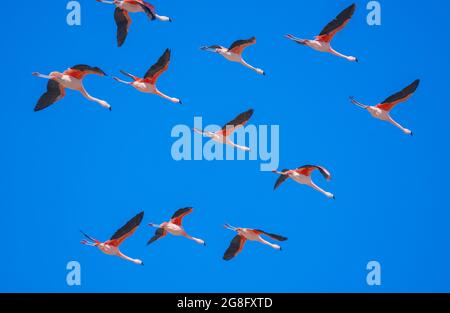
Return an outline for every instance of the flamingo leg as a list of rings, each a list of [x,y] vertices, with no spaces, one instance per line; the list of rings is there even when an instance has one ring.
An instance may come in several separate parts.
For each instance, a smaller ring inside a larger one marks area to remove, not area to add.
[[[307,44],[307,40],[298,38],[290,34],[286,35],[285,36],[285,37],[291,40],[292,40],[297,43],[302,45],[306,45]]]
[[[37,72],[33,72],[32,75],[40,78],[48,79],[52,79],[53,78],[48,75],[44,75]]]
[[[363,104],[360,102],[356,100],[352,97],[350,97],[350,101],[353,102],[351,103],[361,108],[366,109],[367,109],[368,106]]]
[[[120,83],[127,84],[125,85],[130,85],[134,82],[129,82],[122,80],[117,77],[113,77],[113,79]]]

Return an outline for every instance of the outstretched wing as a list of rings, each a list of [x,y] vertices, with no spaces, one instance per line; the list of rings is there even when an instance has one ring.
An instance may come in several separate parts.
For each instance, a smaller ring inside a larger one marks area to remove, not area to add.
[[[159,239],[163,238],[168,233],[162,228],[158,228],[155,233],[155,234],[147,243],[148,246]]]
[[[318,40],[326,42],[331,42],[331,41],[336,34],[338,32],[343,29],[352,17],[354,13],[356,8],[356,4],[353,4],[347,8],[340,13],[335,19],[325,26],[325,27],[321,32],[316,38]]]
[[[82,64],[78,64],[64,71],[64,74],[74,77],[78,79],[82,79],[87,75],[92,74],[102,76],[106,76],[106,73],[98,67],[93,67],[88,65]]]
[[[171,219],[171,223],[181,226],[183,218],[187,215],[193,212],[193,208],[189,207],[185,208],[183,208],[176,211],[174,215],[173,215]]]
[[[256,43],[256,37],[251,37],[251,38],[244,40],[238,40],[233,43],[228,50],[233,53],[238,54],[242,54],[243,50],[249,46],[250,46]]]
[[[286,181],[289,177],[290,176],[281,174],[277,180],[274,186],[274,190],[276,190],[280,185]],[[288,169],[285,169],[281,172],[285,173],[289,171]]]
[[[405,88],[401,91],[396,93],[385,100],[380,104],[379,104],[375,107],[377,107],[383,110],[388,111],[392,110],[396,105],[409,99],[417,89],[420,83],[420,80],[415,80],[414,82]]]
[[[117,41],[118,47],[121,47],[124,43],[127,37],[129,28],[132,22],[132,21],[127,11],[121,9],[117,7],[115,10],[114,15],[115,20],[117,27]]]
[[[321,171],[320,172],[326,180],[331,180],[331,175],[329,171],[325,168],[321,166],[311,165],[306,165],[296,169],[296,171],[300,174],[307,176],[310,176],[313,171],[317,170]]]
[[[142,0],[135,0],[136,3],[141,6],[144,11],[146,14],[151,20],[155,20],[156,18],[155,14],[155,10],[154,6]]]
[[[171,50],[170,49],[166,49],[162,56],[158,59],[157,63],[154,64],[147,72],[144,76],[146,80],[152,84],[156,83],[157,80],[161,74],[165,72],[168,68],[170,61],[171,54]]]
[[[62,85],[55,81],[51,79],[48,82],[47,87],[47,91],[42,95],[38,101],[38,102],[34,109],[35,112],[39,111],[44,109],[63,98],[65,95],[65,89]]]
[[[231,242],[230,245],[224,254],[223,259],[227,261],[232,259],[239,254],[242,250],[245,244],[246,240],[245,238],[239,235],[236,235]]]
[[[285,241],[289,239],[283,236],[278,235],[270,233],[268,233],[262,230],[254,230],[260,234],[263,234],[275,240],[280,241]]]
[[[145,212],[141,212],[134,217],[129,221],[121,228],[117,231],[114,234],[111,238],[107,243],[116,247],[120,245],[120,244],[134,233],[140,224],[143,218]]]
[[[219,133],[223,136],[228,136],[234,132],[237,129],[244,126],[252,116],[255,110],[251,109],[239,115],[234,119],[225,125],[218,133]]]

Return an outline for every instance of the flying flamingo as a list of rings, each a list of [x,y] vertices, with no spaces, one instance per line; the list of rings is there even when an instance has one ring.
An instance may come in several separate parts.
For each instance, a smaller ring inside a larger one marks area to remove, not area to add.
[[[274,189],[275,191],[286,179],[290,178],[300,184],[307,185],[313,188],[322,193],[329,198],[335,199],[335,196],[331,193],[325,191],[319,187],[312,181],[311,174],[316,170],[320,171],[326,180],[331,180],[331,174],[324,167],[312,165],[305,165],[294,170],[290,170],[286,169],[280,172],[278,171],[272,171],[275,173],[281,175],[278,179],[275,184]]]
[[[141,260],[131,258],[123,254],[119,249],[120,245],[136,231],[142,220],[145,212],[141,212],[130,220],[111,237],[111,239],[103,243],[86,234],[83,231],[82,233],[87,239],[80,242],[85,245],[97,247],[99,249],[104,253],[108,255],[117,256],[123,259],[140,265],[145,265]]]
[[[226,224],[225,228],[232,230],[238,233],[232,240],[230,245],[224,254],[223,259],[227,261],[230,260],[239,254],[242,250],[247,240],[256,241],[269,246],[277,250],[282,250],[282,248],[278,245],[273,244],[267,241],[260,236],[265,235],[275,240],[280,241],[286,241],[288,238],[278,235],[273,234],[260,230],[256,230],[248,228],[237,228]]]
[[[332,21],[325,27],[319,35],[315,37],[315,40],[309,40],[301,39],[297,38],[290,34],[285,37],[294,41],[299,44],[308,46],[317,51],[330,53],[335,55],[346,59],[352,62],[358,62],[358,58],[351,56],[347,56],[340,53],[334,50],[331,46],[331,42],[334,37],[339,31],[343,29],[352,17],[357,5],[353,4],[347,8],[343,11]]]
[[[412,131],[403,127],[398,123],[392,119],[390,115],[390,111],[399,103],[407,101],[413,94],[419,86],[420,80],[415,80],[414,82],[405,88],[401,91],[396,93],[385,100],[381,103],[374,106],[368,106],[361,103],[357,101],[352,97],[350,98],[352,103],[366,110],[374,117],[381,120],[386,121],[401,129],[404,133],[412,136],[413,135]]]
[[[182,226],[182,222],[184,217],[189,214],[193,212],[193,208],[187,207],[188,208],[183,208],[176,211],[169,222],[165,222],[159,225],[150,223],[149,226],[157,228],[155,235],[148,241],[147,246],[159,239],[165,237],[169,233],[175,236],[183,236],[189,239],[194,241],[199,244],[206,245],[204,241],[200,239],[191,236],[186,233]]]
[[[233,43],[228,49],[224,47],[219,45],[205,46],[201,47],[202,50],[217,53],[221,55],[226,59],[232,62],[240,63],[245,66],[262,75],[265,75],[265,73],[262,69],[254,67],[249,64],[243,59],[242,54],[244,49],[256,43],[256,37],[251,38],[246,40],[238,40]]]
[[[116,77],[112,77],[119,82],[125,84],[130,85],[139,91],[147,93],[155,94],[163,98],[175,103],[183,103],[180,99],[167,96],[158,90],[156,86],[156,83],[161,74],[165,72],[168,68],[170,60],[171,53],[170,49],[166,49],[163,55],[159,59],[147,72],[143,79],[123,71],[120,72],[129,78],[133,79],[133,82],[124,81]]]
[[[251,109],[241,114],[234,119],[228,123],[220,130],[216,132],[203,131],[195,128],[194,127],[193,131],[199,134],[210,138],[217,143],[226,144],[241,150],[246,151],[250,151],[250,147],[241,146],[236,144],[229,139],[233,132],[237,130],[238,128],[242,127],[246,124],[253,114],[255,110]]]
[[[106,101],[98,99],[88,94],[83,85],[83,80],[86,75],[93,74],[103,76],[107,75],[99,68],[86,65],[75,65],[62,73],[58,72],[52,72],[48,75],[44,75],[36,72],[32,73],[35,76],[42,78],[48,79],[47,92],[42,95],[33,111],[39,111],[44,109],[63,98],[66,94],[65,90],[66,88],[78,91],[86,98],[91,101],[97,102],[99,104],[103,107],[111,110],[111,106]]]
[[[112,4],[116,6],[114,17],[116,22],[117,28],[117,41],[119,48],[123,45],[127,37],[129,28],[132,22],[129,13],[137,13],[142,12],[146,14],[151,20],[157,19],[164,22],[169,22],[173,21],[169,17],[156,14],[154,6],[144,1],[140,0],[116,0],[112,1],[100,0],[96,1],[107,4]]]

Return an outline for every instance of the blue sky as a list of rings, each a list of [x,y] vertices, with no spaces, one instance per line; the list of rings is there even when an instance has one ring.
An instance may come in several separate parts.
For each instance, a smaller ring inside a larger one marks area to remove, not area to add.
[[[3,241],[0,262],[0,292],[387,292],[450,291],[450,253],[448,179],[450,172],[448,80],[450,47],[446,24],[449,1],[414,2],[382,0],[382,25],[370,27],[366,22],[366,1],[356,1],[358,7],[352,22],[335,38],[334,48],[360,58],[357,64],[301,47],[283,38],[287,32],[309,39],[352,1],[206,1],[154,1],[159,13],[173,17],[174,23],[149,22],[142,14],[136,15],[125,46],[116,48],[113,8],[90,0],[82,0],[82,26],[72,28],[66,24],[66,1],[27,2],[26,9],[18,10],[6,1],[2,47],[2,93],[0,177]],[[192,127],[194,116],[202,116],[205,124],[222,124],[250,107],[254,108],[253,124],[280,125],[280,167],[295,167],[305,164],[321,164],[330,170],[334,179],[328,184],[319,175],[314,176],[319,184],[337,195],[334,202],[308,188],[288,181],[276,192],[272,191],[275,175],[259,171],[259,161],[174,161],[171,156],[171,128],[182,123]],[[65,99],[46,110],[35,114],[33,109],[47,82],[31,76],[31,71],[50,72],[81,63],[98,66],[112,76],[122,69],[142,75],[167,47],[173,49],[171,66],[158,82],[161,90],[184,100],[180,106],[118,84],[109,78],[89,76],[84,84],[93,95],[108,100],[113,107],[112,113],[70,91]],[[119,227],[142,209],[146,212],[143,225],[121,248],[127,255],[145,260],[144,268],[107,255],[80,244],[79,228],[104,241]],[[415,95],[392,112],[397,120],[415,132],[412,138],[390,125],[374,119],[348,102],[350,94],[369,104],[375,104],[418,78],[423,81]],[[260,228],[290,237],[281,253],[253,242],[231,263],[220,259],[234,234],[221,226],[225,221],[237,226]],[[168,237],[147,248],[145,244],[155,231],[145,224],[166,221],[178,207],[194,206],[195,212],[184,220],[187,231],[208,241],[207,248],[182,238]],[[204,44],[231,44],[234,40],[257,36],[257,44],[245,51],[246,60],[266,70],[267,78],[198,49]],[[375,259],[382,265],[382,287],[369,287],[366,283],[366,263]],[[82,286],[66,286],[66,264],[73,259],[82,264]]]

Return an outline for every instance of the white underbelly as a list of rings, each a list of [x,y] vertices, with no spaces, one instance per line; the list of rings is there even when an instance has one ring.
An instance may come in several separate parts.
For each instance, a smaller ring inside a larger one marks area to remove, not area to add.
[[[66,88],[74,90],[78,90],[80,89],[82,85],[81,80],[78,79],[68,75],[63,75],[62,77],[58,79],[59,84],[60,83]]]
[[[309,184],[311,180],[311,178],[307,176],[298,174],[296,175],[290,176],[292,179],[298,183],[303,184]]]
[[[178,236],[182,235],[184,233],[183,229],[179,226],[175,224],[170,223],[165,226],[165,230],[169,233],[173,235]]]
[[[229,52],[224,52],[226,53],[221,53],[222,56],[228,60],[234,62],[240,62],[241,60],[241,56],[237,54]]]
[[[329,45],[329,44],[318,41],[308,41],[307,45],[313,49],[322,52],[328,52],[330,48]]]
[[[133,87],[137,89],[138,91],[146,93],[152,93],[154,94],[156,90],[154,86],[148,83],[142,82],[134,82],[133,85]]]
[[[259,239],[259,234],[258,236],[255,232],[244,229],[242,230],[238,233],[247,239],[247,240],[254,241],[258,241]]]
[[[139,5],[127,3],[123,3],[121,8],[131,13],[133,13],[144,12],[143,8]]]
[[[370,110],[370,114],[375,118],[385,121],[389,120],[389,117],[388,112],[385,111],[380,109],[375,110],[371,111]]]
[[[116,255],[117,253],[117,248],[113,246],[107,245],[102,245],[104,246],[100,246],[99,249],[104,253],[108,255]]]

